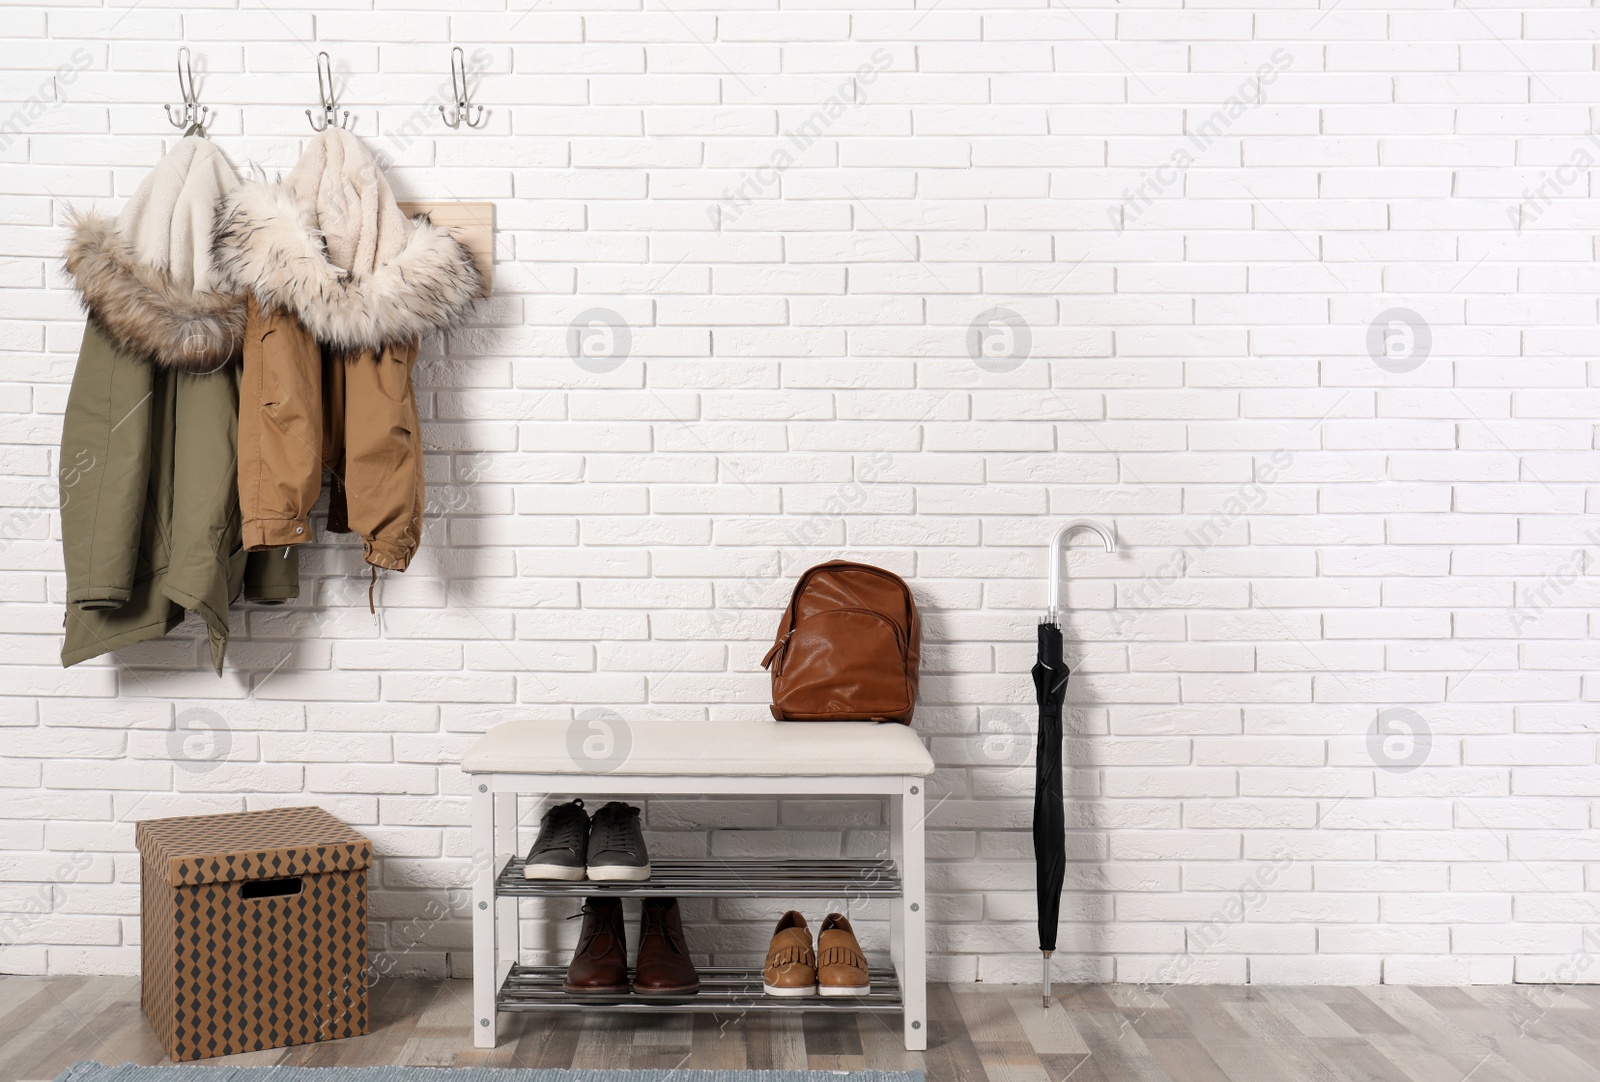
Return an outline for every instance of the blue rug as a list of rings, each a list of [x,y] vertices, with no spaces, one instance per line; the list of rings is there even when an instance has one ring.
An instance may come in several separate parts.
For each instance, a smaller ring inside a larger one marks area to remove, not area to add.
[[[854,1072],[750,1070],[602,1070],[388,1067],[216,1067],[189,1065],[155,1067],[131,1065],[109,1066],[84,1061],[63,1072],[54,1082],[843,1082],[924,1082],[923,1072],[858,1071]]]

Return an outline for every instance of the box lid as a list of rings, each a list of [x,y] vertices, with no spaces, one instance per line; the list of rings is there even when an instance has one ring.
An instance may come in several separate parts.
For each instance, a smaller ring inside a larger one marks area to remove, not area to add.
[[[135,842],[146,867],[143,874],[158,874],[173,886],[280,877],[364,868],[370,865],[371,849],[369,840],[318,807],[291,807],[248,812],[137,821]]]

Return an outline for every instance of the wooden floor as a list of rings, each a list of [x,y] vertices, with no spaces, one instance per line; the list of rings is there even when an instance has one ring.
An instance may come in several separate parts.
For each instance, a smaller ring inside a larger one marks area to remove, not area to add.
[[[500,1048],[479,1052],[469,1046],[469,982],[384,979],[374,990],[374,1032],[366,1037],[205,1061],[217,1065],[342,1065],[385,1064],[619,1068],[924,1069],[930,1082],[1296,1082],[1576,1082],[1600,1078],[1600,987],[1364,988],[1180,987],[1088,986],[1063,990],[1048,1013],[1030,988],[999,986],[934,986],[930,991],[930,1051],[908,1055],[900,1043],[898,1021],[861,1016],[644,1016],[600,1013],[523,1015],[503,1024]],[[161,1064],[164,1055],[139,1012],[136,980],[117,977],[0,977],[0,1082],[45,1082],[76,1060]]]

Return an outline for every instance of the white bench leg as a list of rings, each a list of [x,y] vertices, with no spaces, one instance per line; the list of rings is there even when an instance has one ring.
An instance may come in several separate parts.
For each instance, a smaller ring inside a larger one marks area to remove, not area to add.
[[[902,880],[903,895],[891,920],[891,952],[899,977],[904,1007],[904,1041],[908,1051],[927,1050],[926,939],[925,931],[926,909],[924,818],[924,778],[904,778],[902,782],[902,793],[891,800],[891,844]]]
[[[493,886],[498,864],[495,833],[495,798],[481,782],[475,782],[471,800],[472,859],[474,868],[473,919],[473,1035],[475,1048],[493,1048],[496,1043],[497,1020],[495,1006],[497,990],[496,912]]]
[[[496,978],[497,984],[520,958],[520,930],[518,898],[507,896],[496,901],[496,935],[498,947]],[[518,793],[495,793],[495,798],[496,876],[506,861],[518,854]]]

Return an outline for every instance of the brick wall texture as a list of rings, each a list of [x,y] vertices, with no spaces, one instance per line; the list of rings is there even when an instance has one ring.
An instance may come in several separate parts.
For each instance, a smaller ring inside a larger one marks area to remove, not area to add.
[[[929,787],[931,974],[941,980],[1031,981],[1037,970],[1031,859],[1032,655],[1052,531],[1077,516],[1111,525],[1119,553],[1076,537],[1067,567],[1069,860],[1057,978],[1130,981],[1479,983],[1590,980],[1600,858],[1595,559],[1600,555],[1595,197],[1597,9],[1275,0],[1178,4],[972,0],[391,3],[5,5],[0,123],[0,972],[129,973],[138,967],[136,819],[304,803],[323,805],[374,839],[373,940],[383,973],[468,972],[470,852],[460,754],[499,720],[548,714],[587,730],[764,715],[768,683],[758,665],[796,572],[842,554],[904,574],[922,603],[927,638],[918,726],[940,766]],[[118,207],[176,136],[160,105],[179,100],[173,60],[186,43],[218,143],[240,168],[287,169],[305,143],[319,49],[331,54],[341,101],[405,198],[495,202],[496,292],[468,329],[427,346],[418,376],[430,488],[427,538],[410,572],[381,577],[372,616],[358,547],[330,535],[305,550],[304,597],[283,609],[237,609],[227,675],[211,674],[198,628],[63,672],[57,447],[83,319],[58,267],[68,206]],[[876,854],[885,813],[872,801],[652,800],[646,818],[656,852],[737,856]],[[719,959],[760,952],[776,908],[742,901],[690,907],[690,940]],[[485,126],[445,127],[451,45],[462,46]],[[576,929],[528,905],[526,940],[555,958]],[[884,914],[865,907],[868,946],[885,942]]]

